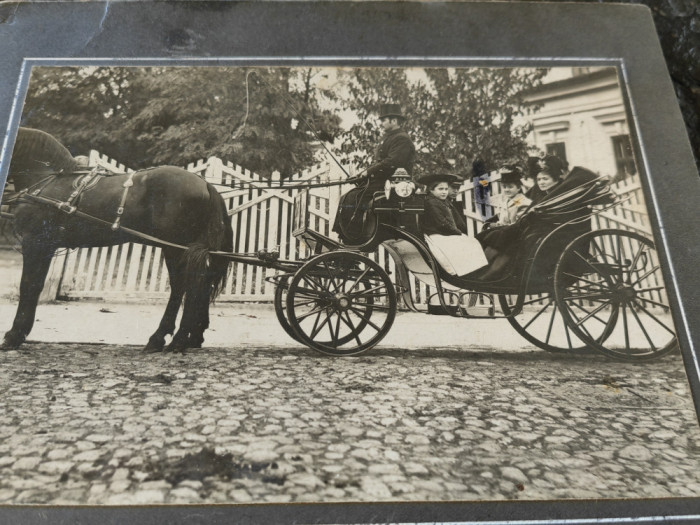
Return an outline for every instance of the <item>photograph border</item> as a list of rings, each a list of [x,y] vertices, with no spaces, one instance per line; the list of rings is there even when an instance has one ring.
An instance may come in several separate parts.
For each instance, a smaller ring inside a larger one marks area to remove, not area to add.
[[[700,229],[687,228],[687,215],[681,204],[700,200],[700,186],[688,141],[648,8],[640,6],[595,4],[360,2],[225,3],[205,2],[151,3],[57,3],[49,4],[7,4],[0,6],[0,41],[7,51],[0,65],[0,131],[3,135],[0,153],[0,175],[4,182],[32,66],[91,65],[113,66],[198,65],[234,66],[271,65],[497,67],[537,67],[609,65],[617,68],[644,193],[658,247],[696,413],[700,402],[700,367],[695,350],[700,340],[700,306],[691,303],[690,291],[700,289],[700,277],[694,270],[700,248]],[[118,523],[130,519],[144,523],[191,522],[192,514],[211,522],[221,518],[242,523],[376,523],[399,522],[581,523],[692,522],[700,519],[698,498],[647,500],[363,503],[341,503],[174,506],[133,508],[0,507],[0,517],[15,523],[33,523],[49,511],[53,523],[73,522],[78,518]],[[224,30],[228,21],[234,28],[228,37],[206,39],[201,27]],[[305,40],[291,34],[303,20],[314,37]],[[529,27],[532,32],[516,31],[507,39],[499,39],[503,29]],[[31,42],[21,36],[41,31],[41,37]],[[554,28],[538,42],[532,41],[548,28]],[[152,22],[152,30],[146,32],[143,21]],[[319,56],[317,49],[328,49],[328,55]],[[597,22],[595,31],[589,31],[591,21]],[[684,184],[682,195],[673,187]],[[430,31],[441,28],[438,39]],[[486,20],[485,24],[473,24],[474,19]],[[414,52],[424,45],[425,55]],[[257,47],[265,36],[268,45]]]

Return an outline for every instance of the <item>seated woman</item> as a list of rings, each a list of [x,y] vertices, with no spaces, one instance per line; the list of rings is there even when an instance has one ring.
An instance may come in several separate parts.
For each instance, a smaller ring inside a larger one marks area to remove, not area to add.
[[[533,202],[523,194],[522,190],[520,169],[516,166],[506,166],[500,170],[502,193],[492,197],[491,202],[494,209],[494,215],[488,222],[498,226],[503,226],[513,224],[524,214],[526,210]]]
[[[437,174],[420,177],[417,182],[427,185],[427,194],[425,200],[425,210],[421,220],[421,225],[426,243],[440,265],[451,275],[462,276],[486,265],[487,261],[480,244],[475,238],[466,236],[468,232],[465,220],[453,212],[453,208],[447,200],[450,183],[461,182],[457,177],[449,174]]]
[[[476,237],[481,243],[489,263],[489,270],[482,276],[486,280],[494,280],[503,277],[510,265],[522,252],[528,241],[522,238],[526,230],[531,238],[540,238],[551,232],[554,226],[545,222],[536,224],[529,220],[529,226],[525,227],[525,220],[534,216],[533,208],[539,204],[553,199],[598,178],[596,174],[584,168],[575,167],[566,178],[562,179],[564,173],[562,161],[553,156],[547,156],[543,161],[542,166],[536,178],[535,192],[529,192],[525,195],[533,194],[532,203],[520,219],[513,224],[481,231]],[[545,267],[541,268],[543,274],[551,273],[552,267],[563,250],[570,241],[591,229],[590,220],[584,220],[591,215],[587,208],[576,211],[581,220],[574,221],[566,227],[540,247],[538,261],[546,261]],[[566,219],[571,220],[573,216]]]

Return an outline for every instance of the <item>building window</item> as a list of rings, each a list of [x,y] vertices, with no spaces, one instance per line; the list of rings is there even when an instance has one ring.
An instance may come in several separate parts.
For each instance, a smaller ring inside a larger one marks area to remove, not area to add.
[[[636,165],[635,165],[631,142],[629,135],[612,136],[612,141],[616,165],[616,179],[623,179],[626,177],[637,173]]]
[[[566,148],[564,142],[558,142],[545,145],[546,155],[552,155],[556,156],[561,159],[565,164],[567,160],[566,155]]]

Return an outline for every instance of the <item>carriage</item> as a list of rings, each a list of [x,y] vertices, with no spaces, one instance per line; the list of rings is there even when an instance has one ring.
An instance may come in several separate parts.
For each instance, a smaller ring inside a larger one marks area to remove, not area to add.
[[[31,331],[38,299],[53,254],[61,247],[106,246],[135,240],[163,248],[170,279],[170,298],[160,325],[144,349],[151,351],[163,350],[167,334],[174,334],[169,350],[201,347],[209,323],[208,304],[222,284],[230,261],[276,269],[274,306],[281,326],[294,340],[327,355],[355,355],[376,346],[389,332],[400,307],[412,311],[483,320],[504,318],[526,339],[546,351],[576,353],[596,350],[614,359],[643,361],[661,357],[678,347],[654,241],[635,232],[618,229],[592,229],[592,216],[620,203],[606,181],[583,169],[578,176],[570,174],[558,190],[499,235],[511,239],[509,262],[497,272],[489,266],[462,276],[453,275],[425,242],[419,225],[425,198],[407,181],[389,182],[384,191],[372,194],[371,208],[363,212],[368,234],[359,244],[341,243],[310,228],[305,191],[296,195],[293,234],[308,245],[312,254],[303,260],[281,260],[276,252],[232,253],[233,234],[224,201],[211,185],[184,169],[166,166],[123,175],[76,171],[73,157],[56,139],[41,131],[20,128],[9,172],[18,191],[4,202],[12,210],[2,215],[11,219],[21,239],[24,262],[18,309],[12,329],[5,334],[2,348],[17,348]],[[416,279],[434,289],[432,303],[423,308],[412,300],[412,282]],[[395,277],[370,256],[383,246],[395,262]],[[174,324],[184,296],[183,315],[177,333]]]
[[[280,324],[294,340],[329,355],[355,355],[378,345],[390,330],[400,306],[410,311],[472,319],[506,319],[520,335],[540,348],[552,352],[584,353],[596,351],[617,360],[644,361],[662,357],[678,347],[654,242],[638,233],[619,229],[592,229],[590,217],[620,203],[607,181],[592,175],[569,179],[556,196],[532,208],[512,229],[509,235],[515,239],[511,261],[495,275],[487,266],[464,276],[453,276],[440,257],[427,246],[419,227],[425,196],[388,184],[385,192],[376,192],[366,219],[370,225],[368,238],[360,244],[346,245],[308,227],[305,194],[297,195],[293,235],[307,243],[312,255],[292,269],[288,267],[271,279],[276,286],[274,305]],[[411,279],[416,279],[434,290],[426,308],[413,302]],[[369,256],[381,245],[392,257],[395,269],[394,281],[382,265]]]

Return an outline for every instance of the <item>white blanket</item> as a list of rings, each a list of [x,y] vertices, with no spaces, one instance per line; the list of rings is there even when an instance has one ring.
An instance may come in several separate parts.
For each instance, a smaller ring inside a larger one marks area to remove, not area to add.
[[[481,245],[477,239],[463,235],[447,235],[432,234],[425,236],[426,243],[438,262],[449,274],[459,276],[464,275],[488,264]]]

